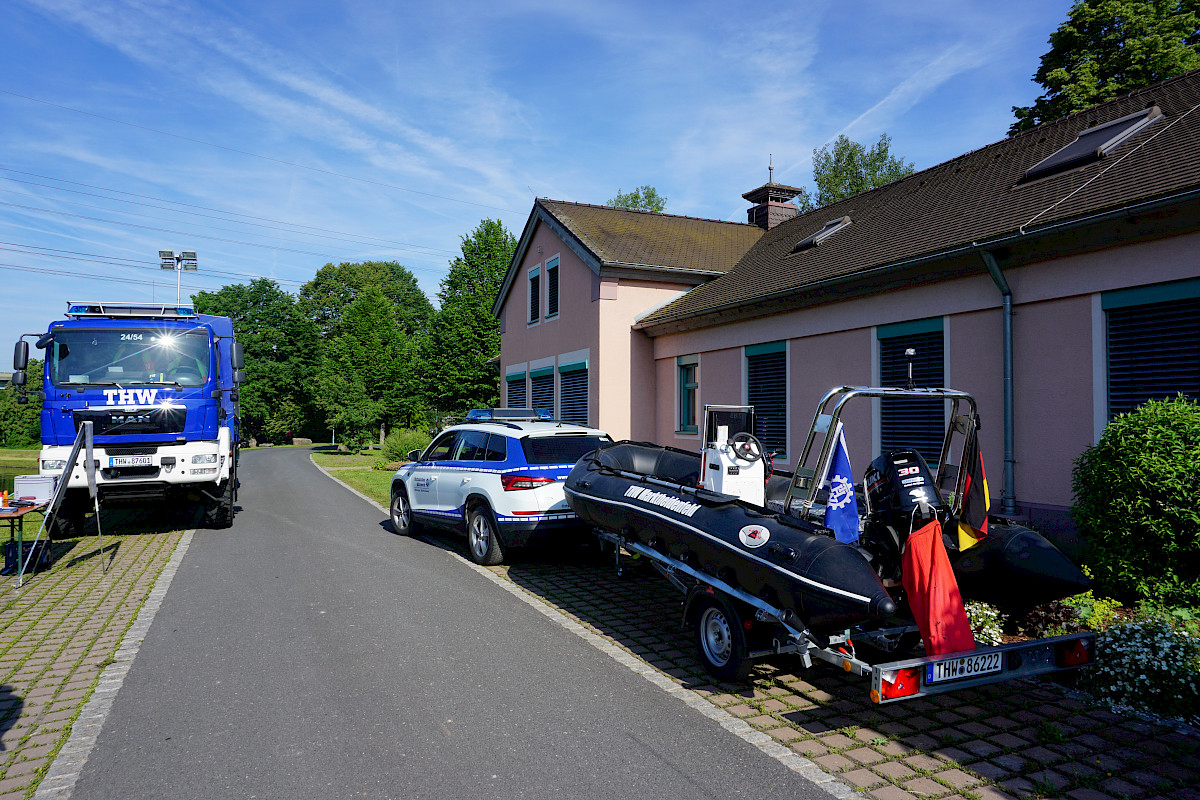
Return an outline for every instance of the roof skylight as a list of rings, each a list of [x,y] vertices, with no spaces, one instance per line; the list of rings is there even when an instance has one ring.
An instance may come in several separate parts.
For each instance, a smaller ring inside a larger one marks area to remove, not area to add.
[[[851,218],[847,216],[828,221],[821,230],[802,240],[795,245],[788,255],[795,254],[819,245],[825,240],[842,229],[852,224]]]
[[[1146,109],[1082,131],[1077,136],[1075,140],[1027,170],[1022,180],[1027,181],[1081,166],[1104,157],[1128,139],[1163,116],[1163,112],[1155,105]]]

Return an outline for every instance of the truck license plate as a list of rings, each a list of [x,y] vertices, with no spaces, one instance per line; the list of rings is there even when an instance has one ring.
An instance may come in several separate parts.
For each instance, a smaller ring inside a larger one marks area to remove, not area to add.
[[[980,675],[998,672],[1002,670],[1001,652],[992,652],[976,655],[949,659],[931,663],[926,665],[925,683],[931,683],[973,677]]]
[[[149,455],[138,455],[136,456],[129,456],[109,457],[110,467],[152,466],[152,457]]]

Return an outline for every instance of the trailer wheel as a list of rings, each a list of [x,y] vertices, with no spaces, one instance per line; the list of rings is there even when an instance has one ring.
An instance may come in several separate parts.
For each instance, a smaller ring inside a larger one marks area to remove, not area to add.
[[[753,664],[749,658],[745,637],[740,621],[729,605],[714,596],[703,596],[698,599],[694,617],[694,635],[696,647],[706,670],[715,677],[725,680],[741,681],[747,677]]]

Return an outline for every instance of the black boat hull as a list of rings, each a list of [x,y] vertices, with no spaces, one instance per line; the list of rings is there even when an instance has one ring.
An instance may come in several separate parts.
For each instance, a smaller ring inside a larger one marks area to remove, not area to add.
[[[796,616],[797,624],[819,634],[841,631],[868,620],[893,615],[897,607],[866,559],[856,548],[836,541],[823,527],[695,487],[694,473],[698,473],[698,456],[655,445],[620,442],[584,457],[574,467],[564,486],[568,504],[583,521],[598,528],[620,534],[680,560]]]
[[[987,536],[968,550],[950,553],[950,558],[962,596],[967,600],[977,600],[1001,607],[1026,609],[1083,592],[1089,588],[1089,581],[1074,563],[1037,532],[1025,527],[993,520],[989,525]]]

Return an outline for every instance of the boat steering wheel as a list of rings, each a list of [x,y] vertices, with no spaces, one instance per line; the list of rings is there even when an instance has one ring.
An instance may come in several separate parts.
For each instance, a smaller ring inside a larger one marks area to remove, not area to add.
[[[735,458],[750,463],[763,459],[764,450],[760,441],[754,436],[747,432],[739,432],[732,437],[730,441]]]

